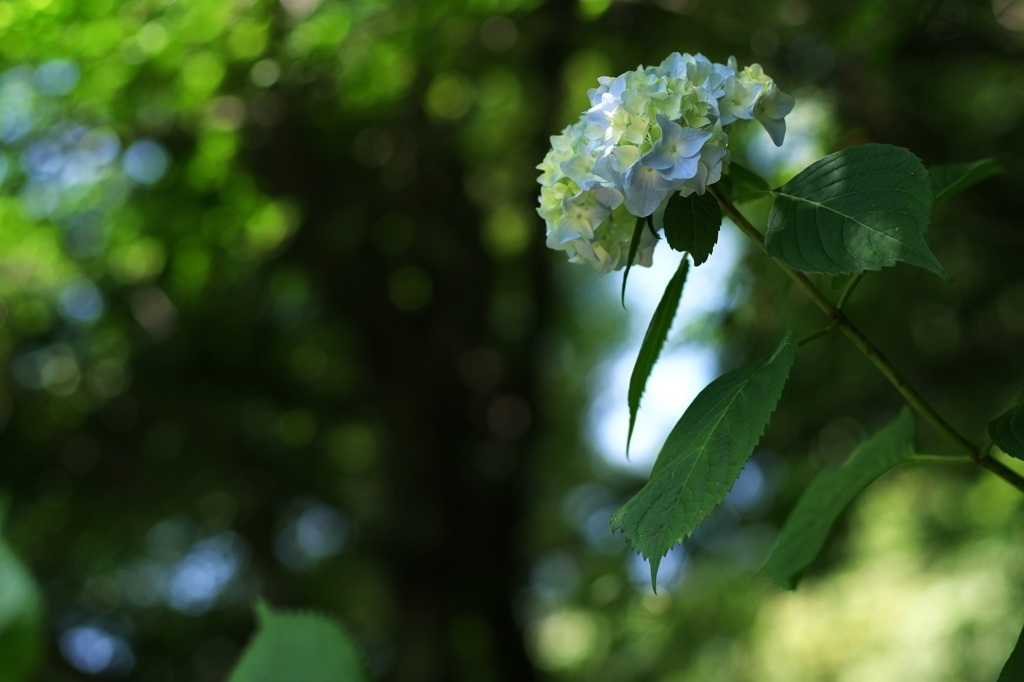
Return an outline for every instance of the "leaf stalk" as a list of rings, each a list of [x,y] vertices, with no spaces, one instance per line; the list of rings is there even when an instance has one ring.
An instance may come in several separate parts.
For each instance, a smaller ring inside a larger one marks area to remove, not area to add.
[[[864,274],[862,273],[857,273],[850,281],[844,289],[836,305],[837,309],[842,310],[848,301],[857,285],[858,285],[863,278]]]
[[[798,346],[802,347],[826,335],[832,331],[838,326],[834,321],[822,329],[800,340]]]

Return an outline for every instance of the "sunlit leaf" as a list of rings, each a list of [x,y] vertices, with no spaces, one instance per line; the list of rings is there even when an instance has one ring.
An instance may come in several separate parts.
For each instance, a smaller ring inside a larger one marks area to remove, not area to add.
[[[630,244],[627,262],[624,270],[623,277],[621,295],[621,301],[624,308],[625,306],[624,301],[628,274],[633,264],[641,242],[644,226],[644,218],[638,217],[632,238]]]
[[[695,529],[724,498],[752,453],[780,397],[796,355],[797,343],[794,333],[788,332],[774,353],[754,363],[729,372],[712,382],[696,397],[667,438],[646,485],[611,518],[613,530],[621,530],[632,547],[650,562],[654,588],[660,560],[670,548],[679,543]]]
[[[842,465],[822,472],[812,482],[788,517],[765,567],[765,571],[783,586],[793,590],[802,572],[820,552],[834,523],[853,498],[877,478],[899,464],[909,461],[914,457],[912,442],[914,426],[910,412],[905,407],[898,417],[858,447]]]
[[[991,422],[988,427],[989,434],[994,444],[1007,454],[1019,459],[1024,459],[1024,392],[1022,392],[1014,406]]]
[[[258,631],[243,653],[227,682],[366,682],[370,679],[360,656],[350,638],[339,625],[326,617],[310,613],[276,611],[261,601],[256,606]]]
[[[928,167],[928,173],[931,181],[935,204],[947,199],[984,180],[1003,171],[1002,167],[993,159],[984,159],[974,162],[945,164]]]
[[[901,261],[924,268],[948,280],[949,274],[932,253],[925,240],[932,206],[932,188],[927,174],[918,158],[906,149],[884,144],[867,144],[846,149],[817,161],[773,193],[775,198],[765,237],[768,253],[790,267],[806,272],[840,275],[881,269]]]
[[[31,678],[39,663],[42,647],[42,630],[41,597],[34,579],[4,541],[0,538],[0,682],[18,682]],[[3,523],[5,501],[0,499],[0,528]]]
[[[1024,632],[1023,630],[1009,658],[1005,664],[1001,672],[997,682],[1019,682],[1024,679]]]
[[[627,454],[634,427],[638,408],[648,379],[659,356],[677,310],[688,271],[688,259],[683,257],[676,272],[669,282],[655,311],[641,345],[637,360],[631,376],[628,393],[628,399],[630,418],[627,442]]]
[[[669,200],[664,213],[664,233],[670,247],[677,251],[689,252],[694,260],[694,265],[698,266],[706,261],[716,244],[722,221],[721,210],[716,199],[709,192],[702,195],[692,194],[686,198],[675,192]]]

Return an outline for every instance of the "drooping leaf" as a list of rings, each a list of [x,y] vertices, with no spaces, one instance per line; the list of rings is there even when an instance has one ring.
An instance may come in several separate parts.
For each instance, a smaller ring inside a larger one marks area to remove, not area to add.
[[[360,656],[350,638],[340,626],[327,617],[309,613],[286,612],[274,610],[260,601],[256,606],[258,631],[243,653],[227,682],[366,682],[370,679]]]
[[[675,192],[670,198],[664,212],[664,233],[670,247],[677,251],[689,252],[694,260],[694,265],[698,266],[706,261],[716,244],[722,221],[721,210],[716,199],[709,192],[702,195],[694,194],[684,197]]]
[[[932,188],[927,174],[918,158],[906,149],[884,144],[867,144],[846,149],[817,161],[773,193],[775,198],[765,237],[768,254],[799,271],[834,275],[854,274],[894,265],[898,260],[922,267],[948,280],[949,274],[932,253],[925,240],[932,206]]]
[[[989,434],[994,444],[1007,454],[1019,459],[1024,459],[1024,391],[1018,398],[1016,404],[989,424],[988,429]]]
[[[42,601],[39,590],[32,576],[5,542],[0,538],[0,682],[19,682],[30,679],[38,666],[41,657],[43,636]],[[5,501],[0,499],[0,528],[3,522]]]
[[[1022,631],[1015,646],[1001,672],[997,682],[1019,682],[1024,679],[1024,631]]]
[[[624,300],[626,289],[626,285],[629,271],[635,259],[641,242],[644,225],[644,218],[638,217],[634,231],[631,240],[626,265],[624,270],[621,294],[621,302],[624,309],[625,307]]]
[[[936,165],[928,168],[935,204],[941,202],[963,191],[973,185],[1001,172],[1003,168],[993,159],[989,158],[973,162]]]
[[[899,464],[912,460],[914,456],[912,442],[914,426],[910,412],[905,407],[898,417],[858,447],[842,465],[822,472],[813,480],[788,517],[765,566],[765,571],[784,587],[794,589],[805,567],[818,555],[826,540],[831,527],[853,498],[877,478]]]
[[[774,353],[752,364],[726,373],[705,387],[686,410],[666,440],[646,485],[611,517],[613,530],[621,530],[631,546],[650,562],[654,588],[661,558],[695,529],[723,499],[753,451],[780,397],[795,358],[797,343],[795,334],[788,332]]]
[[[684,256],[680,263],[676,272],[670,280],[655,311],[643,340],[630,380],[628,398],[630,417],[627,441],[627,454],[634,428],[638,407],[648,379],[659,356],[679,305],[688,270],[688,259]]]

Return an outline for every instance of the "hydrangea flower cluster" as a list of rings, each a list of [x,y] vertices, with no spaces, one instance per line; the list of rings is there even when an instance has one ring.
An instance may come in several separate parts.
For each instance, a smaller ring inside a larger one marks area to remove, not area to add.
[[[739,70],[734,57],[725,64],[713,63],[703,56],[673,53],[658,67],[642,67],[619,76],[598,78],[599,86],[588,92],[592,106],[576,122],[551,139],[552,147],[539,166],[541,190],[538,212],[547,224],[547,247],[566,252],[572,262],[589,262],[602,274],[624,267],[637,217],[647,217],[662,209],[671,193],[703,194],[707,186],[718,181],[730,162],[727,130],[736,123],[756,119],[779,146],[785,135],[785,118],[795,104],[757,64]],[[635,264],[650,266],[656,238],[645,230]]]

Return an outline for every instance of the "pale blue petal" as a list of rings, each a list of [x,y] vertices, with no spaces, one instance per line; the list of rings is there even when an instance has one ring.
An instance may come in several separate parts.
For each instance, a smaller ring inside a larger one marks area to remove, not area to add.
[[[784,119],[775,119],[760,117],[758,119],[767,132],[776,146],[782,146],[786,131],[786,124]]]
[[[666,179],[675,181],[691,179],[697,173],[700,157],[698,153],[688,157],[678,159],[672,167],[662,172]]]
[[[702,149],[699,160],[710,168],[720,163],[727,153],[727,151],[725,147],[714,145],[707,145]]]
[[[672,168],[678,164],[681,159],[698,154],[702,146],[714,135],[710,132],[702,131],[692,128],[685,128],[674,122],[667,120],[663,115],[657,114],[657,120],[662,132],[661,138],[654,144],[652,148],[643,158],[643,163],[650,168],[665,170]],[[672,172],[674,178],[677,173]],[[685,177],[692,177],[692,173]]]
[[[554,250],[565,251],[571,248],[567,245],[571,242],[562,242],[560,239],[560,234],[555,228],[548,231],[546,238],[546,247]]]
[[[641,158],[641,162],[648,167],[660,170],[664,170],[672,167],[676,160],[676,156],[670,150],[664,138],[655,143],[651,150]]]
[[[748,120],[754,116],[754,107],[763,89],[763,83],[745,83],[734,77],[729,82],[726,87],[725,97],[719,102],[722,125],[727,125],[738,119]]]
[[[593,237],[594,229],[606,219],[610,212],[609,208],[591,203],[589,193],[582,193],[574,197],[567,196],[563,198],[562,205],[563,214],[559,220],[557,227],[575,232],[577,236],[583,236],[589,239]]]
[[[641,242],[633,264],[644,267],[650,267],[653,263],[653,252],[659,241],[651,234],[649,230],[644,230],[641,236]]]
[[[708,169],[706,165],[702,163],[699,163],[697,172],[694,177],[687,181],[686,188],[699,195],[703,195],[706,190],[706,184],[708,176]],[[684,197],[687,193],[684,188]]]
[[[591,171],[603,179],[602,185],[610,185],[623,192],[623,184],[621,174],[615,167],[615,156],[611,153],[607,153],[599,158]]]
[[[599,186],[593,189],[594,199],[601,205],[610,210],[618,208],[623,203],[623,194],[615,188]]]
[[[713,137],[713,133],[692,128],[683,128],[678,126],[681,132],[681,143],[678,149],[678,155],[681,157],[686,157],[698,154],[705,143]]]
[[[609,93],[616,98],[621,98],[626,88],[626,80],[624,74],[615,78],[609,85]]]
[[[561,171],[574,182],[583,190],[587,190],[596,185],[600,184],[602,179],[591,172],[592,166],[592,161],[588,156],[578,153],[567,161],[563,162],[560,166]]]
[[[795,99],[791,96],[781,91],[773,84],[769,91],[768,96],[764,98],[760,103],[760,113],[770,118],[777,119],[783,118],[791,112],[795,105]]]
[[[672,52],[662,63],[661,67],[666,75],[672,78],[678,78],[685,72],[685,64],[679,52]]]
[[[585,112],[587,122],[607,127],[608,123],[608,117],[621,103],[619,98],[606,92],[602,94],[599,102]]]
[[[625,200],[627,208],[635,215],[645,217],[652,214],[664,198],[671,187],[657,170],[645,166],[641,164],[637,164],[624,174],[625,192]]]
[[[553,240],[559,244],[566,244],[580,238],[579,232],[574,230],[565,223],[564,217],[555,224],[549,235],[549,240]]]
[[[573,244],[576,252],[582,257],[590,262],[597,263],[598,259],[596,255],[592,243],[581,240]]]

